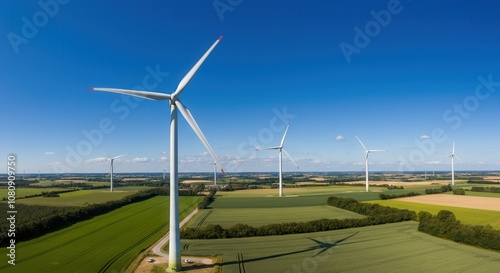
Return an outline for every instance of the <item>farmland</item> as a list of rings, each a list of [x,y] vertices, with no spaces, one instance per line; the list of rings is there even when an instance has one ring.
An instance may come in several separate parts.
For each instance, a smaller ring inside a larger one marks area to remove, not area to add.
[[[400,223],[315,233],[262,237],[208,240],[182,240],[184,256],[202,256],[223,255],[223,272],[262,272],[269,268],[273,268],[273,272],[341,272],[347,271],[366,272],[399,272],[403,269],[407,272],[419,272],[494,271],[500,264],[500,253],[472,247],[433,237],[417,231],[417,222]],[[416,211],[425,210],[435,214],[440,210],[447,209],[456,213],[457,218],[465,223],[478,224],[491,224],[496,228],[500,217],[499,212],[466,208],[409,203],[396,200],[378,200],[378,192],[391,193],[387,189],[378,187],[376,192],[364,193],[360,187],[338,186],[285,188],[286,198],[275,198],[276,189],[247,190],[236,192],[220,192],[210,208],[201,212],[189,223],[189,227],[203,227],[209,224],[218,224],[227,228],[239,223],[247,224],[255,227],[268,224],[310,220],[324,218],[355,218],[363,216],[324,205],[328,196],[348,197],[363,201]],[[442,185],[416,184],[394,192],[400,193],[412,191],[422,192],[427,188],[436,188]],[[368,259],[360,259],[360,257],[371,257]],[[445,196],[454,197],[446,193]]]
[[[128,191],[121,188],[119,191],[110,192],[109,190],[104,189],[82,190],[71,192],[65,193],[61,193],[59,197],[50,198],[38,197],[22,199],[17,200],[17,203],[21,204],[32,205],[60,206],[84,206],[90,204],[104,203],[108,201],[118,200],[128,195],[138,192],[138,189],[134,188]]]
[[[346,219],[347,218],[361,218],[361,215],[326,205],[320,206],[291,207],[271,208],[257,208],[245,209],[244,213],[239,209],[209,209],[201,211],[194,219],[190,221],[188,227],[203,227],[209,224],[219,224],[226,229],[239,223],[246,224],[256,227],[269,224],[316,220],[324,218]]]
[[[199,256],[223,254],[223,273],[244,272],[265,272],[272,268],[272,272],[411,272],[494,272],[500,265],[500,253],[480,249],[455,243],[430,236],[417,231],[417,222],[406,222],[400,223],[324,232],[264,237],[210,240],[183,240],[184,250],[182,255]]]
[[[417,231],[416,222],[399,223],[325,232],[249,238],[206,240],[182,240],[182,255],[197,256],[222,255],[223,272],[259,272],[270,268],[278,272],[330,272],[334,271],[381,272],[399,271],[403,267],[405,272],[433,271],[446,272],[475,269],[482,271],[490,271],[500,263],[499,253],[466,246],[429,236]],[[148,200],[126,206],[38,238],[17,244],[17,258],[15,268],[0,264],[0,272],[29,272],[36,265],[38,272],[120,272],[147,246],[164,234],[168,228],[168,197],[155,197]],[[215,201],[206,209],[197,214],[187,225],[192,228],[203,228],[210,224],[217,224],[229,228],[240,223],[256,227],[279,223],[302,222],[327,218],[332,219],[361,218],[365,216],[327,205],[327,197],[334,196],[418,211],[424,210],[435,214],[442,209],[452,210],[458,219],[467,224],[490,224],[495,228],[500,228],[500,212],[404,202],[397,200],[379,200],[379,193],[399,194],[414,191],[423,193],[427,188],[439,188],[447,182],[429,182],[389,183],[403,185],[406,189],[390,190],[381,185],[370,187],[370,192],[364,192],[364,185],[311,185],[307,183],[292,184],[284,189],[285,197],[276,197],[278,190],[269,186],[256,189],[217,192]],[[114,193],[104,188],[62,193],[56,198],[36,197],[16,200],[19,204],[61,206],[85,206],[119,199],[149,187],[137,186],[119,187]],[[196,206],[201,197],[181,197],[181,219]],[[18,193],[29,195],[64,188],[20,188]],[[474,193],[467,190],[467,195],[500,197],[489,193]],[[358,259],[362,255],[371,259]],[[0,254],[6,256],[5,248]],[[466,188],[471,185],[459,185]],[[354,181],[359,184],[365,181]]]
[[[453,206],[434,205],[425,203],[418,203],[406,201],[396,200],[375,200],[368,203],[376,203],[381,205],[394,207],[402,209],[407,209],[412,210],[416,212],[425,211],[429,212],[433,214],[437,214],[441,210],[448,210],[453,212],[458,220],[465,224],[478,225],[490,225],[496,229],[500,229],[500,213],[499,211],[464,208]],[[439,198],[439,195],[434,195],[435,198]],[[406,200],[411,200],[407,198],[403,198]]]
[[[17,254],[16,265],[12,266],[7,263],[0,265],[0,272],[121,272],[139,252],[165,234],[168,229],[169,211],[168,207],[169,197],[155,197],[148,200],[128,205],[92,219],[80,222],[69,227],[16,245]],[[180,211],[182,219],[195,208],[201,197],[180,197]],[[0,256],[6,257],[7,249],[0,249]]]
[[[66,190],[68,189],[60,188],[17,188],[16,191],[16,197],[18,198],[22,198],[28,196],[39,194],[43,192],[49,192],[53,191],[57,192]],[[7,198],[8,196],[8,192],[7,188],[0,188],[0,199]]]

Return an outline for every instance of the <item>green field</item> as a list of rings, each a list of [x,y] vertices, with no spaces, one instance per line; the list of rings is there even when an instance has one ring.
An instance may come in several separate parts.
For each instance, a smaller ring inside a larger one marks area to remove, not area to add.
[[[453,212],[458,220],[465,224],[480,225],[490,225],[496,229],[500,229],[500,211],[494,211],[474,209],[456,207],[425,204],[407,202],[395,200],[376,200],[374,201],[368,201],[368,203],[376,203],[381,205],[393,207],[402,209],[406,209],[411,210],[416,212],[425,211],[429,212],[435,215],[441,210],[448,210]]]
[[[405,222],[400,223],[349,229],[326,232],[249,238],[209,240],[182,240],[183,251],[182,255],[197,256],[203,256],[219,254],[223,255],[223,273],[258,272],[282,272],[286,273],[299,272],[368,272],[372,273],[377,272],[496,272],[500,266],[500,253],[472,247],[433,237],[417,231],[417,222]]]
[[[324,218],[346,219],[347,218],[362,218],[364,216],[348,211],[326,205],[319,206],[290,207],[266,208],[257,208],[245,209],[243,213],[241,209],[232,208],[218,209],[206,209],[197,214],[189,223],[188,227],[194,228],[199,227],[203,227],[209,224],[218,224],[226,228],[228,228],[240,223],[256,227],[268,224],[307,221],[316,220]]]
[[[60,197],[37,197],[21,199],[16,200],[16,203],[20,204],[33,205],[60,206],[85,206],[89,204],[104,203],[108,201],[118,200],[128,195],[138,192],[138,189],[131,189],[130,191],[126,191],[122,189],[116,190],[114,192],[110,192],[109,189],[93,189],[91,190],[82,190],[60,194]]]
[[[128,205],[103,215],[97,216],[92,219],[80,222],[62,230],[54,232],[26,242],[16,244],[16,266],[8,265],[7,248],[0,249],[0,255],[3,261],[0,265],[0,272],[4,273],[11,272],[46,272],[57,273],[80,272],[84,273],[93,272],[121,272],[133,259],[142,250],[164,235],[168,229],[169,209],[169,197],[155,197],[148,200]],[[180,197],[180,208],[181,220],[197,206],[202,197]]]
[[[16,188],[16,198],[20,198],[33,195],[40,194],[43,192],[50,192],[54,191],[57,192],[66,190],[68,189],[60,188],[29,188],[19,187],[21,188]],[[0,188],[0,200],[8,197],[8,189],[6,188]]]

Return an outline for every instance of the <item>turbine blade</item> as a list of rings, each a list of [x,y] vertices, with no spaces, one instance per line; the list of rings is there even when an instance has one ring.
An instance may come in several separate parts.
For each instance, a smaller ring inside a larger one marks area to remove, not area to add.
[[[454,155],[455,153],[455,142],[453,142],[452,154]]]
[[[210,145],[199,127],[194,118],[190,112],[180,101],[176,100],[175,104],[179,109],[181,113],[204,145],[212,156],[215,161],[221,170],[221,171],[224,175],[224,171],[218,159]]]
[[[366,150],[369,152],[385,152],[389,150],[387,150]]]
[[[203,63],[205,60],[222,38],[222,36],[220,36],[214,43],[205,53],[191,69],[184,77],[180,82],[176,90],[172,95],[173,97],[178,96],[188,84],[191,80],[194,75]]]
[[[256,148],[257,151],[266,150],[270,150],[279,149],[282,147],[277,146],[276,147],[272,147],[260,148]]]
[[[171,96],[172,95],[162,93],[145,91],[130,90],[126,89],[108,88],[89,88],[89,90],[94,91],[99,91],[117,93],[129,95],[142,98],[153,100],[170,100]]]
[[[112,159],[116,159],[124,156],[130,154],[128,153],[126,154],[120,155],[112,158]]]
[[[359,138],[356,134],[355,136],[365,151],[367,151],[368,150],[361,140]]]
[[[465,163],[456,155],[453,156],[458,159],[460,159],[458,160],[462,163]]]
[[[286,155],[293,163],[297,168],[298,170],[299,168],[299,167],[296,163],[292,158],[288,152],[284,149],[282,147],[282,150]]]
[[[287,125],[287,126],[284,134],[280,144],[280,147],[283,147],[285,139],[286,138],[287,132],[289,128],[290,124]]]

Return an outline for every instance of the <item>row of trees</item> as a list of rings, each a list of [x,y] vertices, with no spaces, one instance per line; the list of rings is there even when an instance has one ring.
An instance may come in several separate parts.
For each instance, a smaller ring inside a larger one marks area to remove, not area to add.
[[[209,192],[209,194],[205,196],[202,200],[198,205],[198,209],[205,209],[214,201],[217,190],[216,188],[212,188]]]
[[[219,225],[210,224],[203,228],[186,228],[181,231],[181,238],[186,239],[210,239],[233,238],[260,236],[268,236],[326,231],[375,225],[412,220],[416,220],[416,213],[412,211],[393,208],[372,204],[360,203],[353,199],[348,199],[333,197],[328,198],[328,204],[334,206],[353,211],[368,216],[360,219],[323,219],[304,222],[297,222],[274,224],[267,225],[259,227],[254,227],[244,224],[238,224],[227,229]]]
[[[499,185],[500,183],[500,182],[488,180],[479,180],[473,179],[475,180],[470,179],[466,182],[469,184],[495,184]]]
[[[440,210],[437,215],[432,215],[431,213],[423,211],[418,214],[420,221],[418,228],[419,231],[438,237],[448,239],[457,242],[484,248],[494,250],[500,250],[500,230],[495,230],[489,225],[485,226],[475,225],[465,225],[456,219],[452,211],[444,210]]]
[[[453,189],[453,194],[456,195],[465,195],[465,190],[461,188],[457,188],[459,189]]]
[[[399,209],[381,205],[377,204],[364,203],[360,203],[356,200],[351,198],[342,198],[333,196],[328,198],[327,203],[329,205],[354,212],[364,215],[377,218],[382,217],[386,217],[389,219],[400,219],[392,222],[398,222],[412,220],[417,220],[416,212],[405,209]]]
[[[438,194],[451,191],[453,190],[450,184],[446,186],[442,186],[439,188],[430,188],[425,190],[425,193],[428,194]]]
[[[379,194],[379,198],[383,200],[399,198],[406,197],[417,196],[421,194],[413,191],[411,192],[399,194],[389,194],[381,193]]]
[[[473,186],[472,188],[471,186],[471,191],[482,192],[483,192],[500,193],[500,187],[481,187]]]
[[[65,207],[61,208],[35,205],[30,206],[26,205],[16,204],[17,213],[16,216],[16,228],[15,232],[17,241],[25,241],[45,234],[54,231],[70,226],[80,221],[90,219],[98,215],[104,214],[128,204],[145,200],[158,195],[168,195],[168,190],[161,188],[156,188],[138,192],[128,196],[123,197],[122,199],[99,204],[94,204],[84,207]],[[6,246],[8,242],[7,234],[9,229],[9,224],[5,221],[0,221],[0,246]],[[0,210],[0,217],[5,220],[7,216],[5,210]]]

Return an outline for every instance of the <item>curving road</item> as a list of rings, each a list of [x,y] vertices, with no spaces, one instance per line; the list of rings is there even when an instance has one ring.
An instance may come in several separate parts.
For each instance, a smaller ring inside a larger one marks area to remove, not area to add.
[[[161,251],[161,247],[166,244],[169,241],[170,235],[168,231],[165,236],[162,238],[153,246],[152,251],[155,254],[162,257],[168,258],[168,254],[165,253]],[[179,223],[179,226],[180,228],[185,224],[197,213],[198,213],[198,208],[197,208],[194,210]]]

